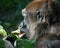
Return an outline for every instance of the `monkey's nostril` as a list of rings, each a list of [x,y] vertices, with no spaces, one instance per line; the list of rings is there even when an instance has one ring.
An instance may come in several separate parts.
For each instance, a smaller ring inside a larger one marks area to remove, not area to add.
[[[27,29],[26,24],[25,25],[24,21],[22,21],[19,26],[21,31],[23,32],[27,32],[25,30]]]
[[[20,24],[20,28],[26,28],[26,25],[23,20]]]
[[[22,13],[23,16],[27,16],[26,11],[26,9],[24,9],[23,8]]]

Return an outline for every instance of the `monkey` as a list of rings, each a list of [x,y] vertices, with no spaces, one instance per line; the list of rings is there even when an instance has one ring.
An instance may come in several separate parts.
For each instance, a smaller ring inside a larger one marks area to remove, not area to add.
[[[26,28],[28,29],[28,31],[26,31],[27,33],[26,34],[27,34],[27,37],[29,40],[36,40],[37,43],[36,43],[37,48],[60,48],[60,38],[59,37],[60,37],[60,6],[59,4],[58,1],[55,0],[34,0],[28,4],[26,7],[22,10],[22,14],[24,18],[24,22],[26,24]],[[56,46],[56,47],[54,46],[59,44],[59,47]],[[53,45],[54,47],[52,47]],[[58,41],[56,42],[56,41]],[[48,43],[46,44],[46,43]],[[44,44],[42,45],[42,44]],[[50,43],[51,43],[51,44]],[[52,43],[53,43],[53,44]],[[55,44],[54,43],[55,43]],[[50,44],[50,45],[49,45]],[[49,47],[50,46],[50,47]]]
[[[22,14],[24,16],[24,21],[27,26],[27,28],[31,29],[31,30],[29,30],[30,32],[35,32],[33,30],[35,30],[35,29],[37,25],[46,22],[46,23],[51,25],[51,24],[54,24],[55,22],[59,22],[59,19],[57,19],[59,16],[57,16],[56,14],[60,15],[57,13],[53,11],[58,11],[59,12],[59,10],[55,10],[55,6],[56,6],[55,4],[54,1],[51,0],[48,0],[49,2],[48,4],[47,3],[43,5],[41,5],[41,4],[45,3],[46,0],[41,0],[40,2],[39,1],[34,1],[29,4],[26,8],[22,10]],[[48,6],[47,9],[45,9],[46,7],[45,6]],[[31,36],[34,36],[31,34]],[[33,37],[30,37],[32,39]],[[42,6],[41,8],[40,6]],[[49,5],[49,4],[51,4]],[[33,5],[35,5],[33,6]],[[36,13],[36,12],[38,12]],[[52,20],[54,20],[52,21]],[[29,26],[31,26],[29,27]],[[55,19],[56,18],[56,19]],[[33,27],[32,27],[33,26]],[[32,28],[31,27],[32,27]],[[34,28],[34,29],[33,28]]]

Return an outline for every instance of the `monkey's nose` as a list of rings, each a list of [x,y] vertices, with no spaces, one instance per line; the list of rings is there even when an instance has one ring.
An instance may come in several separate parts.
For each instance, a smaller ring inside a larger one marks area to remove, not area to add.
[[[22,11],[22,15],[24,16],[28,16],[27,15],[26,9],[23,9]]]
[[[20,24],[20,28],[26,28],[26,25],[23,20]]]
[[[19,26],[21,27],[19,27],[22,32],[26,32],[27,27],[25,23],[23,22],[25,21],[22,21]]]

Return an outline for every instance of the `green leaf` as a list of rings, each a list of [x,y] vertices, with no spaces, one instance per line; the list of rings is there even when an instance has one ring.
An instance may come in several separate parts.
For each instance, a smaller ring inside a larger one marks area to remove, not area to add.
[[[4,36],[3,37],[7,36],[7,34],[5,30],[4,29],[0,29],[0,35]]]
[[[3,29],[3,26],[0,25],[0,29]]]

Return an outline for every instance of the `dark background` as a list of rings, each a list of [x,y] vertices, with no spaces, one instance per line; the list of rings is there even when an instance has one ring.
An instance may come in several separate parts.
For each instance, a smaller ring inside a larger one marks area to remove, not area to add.
[[[32,0],[0,0],[0,25],[2,25],[7,32],[11,32],[12,30],[16,30],[17,29],[19,24],[23,18],[22,14],[21,16],[21,10]]]

